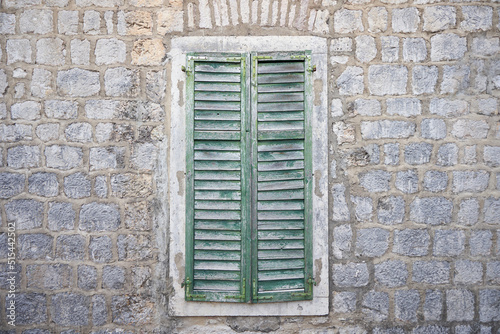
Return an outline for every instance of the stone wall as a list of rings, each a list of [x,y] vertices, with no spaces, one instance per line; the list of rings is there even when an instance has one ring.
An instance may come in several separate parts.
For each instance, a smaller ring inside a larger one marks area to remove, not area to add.
[[[500,84],[499,7],[497,1],[371,0],[184,0],[2,0],[0,15],[0,327],[6,333],[230,333],[234,332],[423,334],[446,333],[500,334],[500,118],[497,113]],[[177,175],[166,175],[166,152],[169,140],[169,49],[172,36],[234,36],[285,35],[320,36],[329,40],[330,182],[330,315],[322,317],[216,318],[170,318],[166,313],[169,296],[168,258],[158,240],[168,234],[168,223],[165,205],[167,196],[158,185]],[[10,275],[16,278],[16,328],[8,326]],[[9,269],[8,231],[16,223],[16,266]]]

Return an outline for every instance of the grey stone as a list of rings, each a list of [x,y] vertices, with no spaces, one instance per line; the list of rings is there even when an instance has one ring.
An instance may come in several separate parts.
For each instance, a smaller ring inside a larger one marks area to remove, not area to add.
[[[13,282],[21,282],[22,268],[21,264],[9,265],[8,263],[0,264],[0,289],[9,290],[13,289],[17,285]],[[2,246],[0,246],[0,255],[4,259],[8,259],[7,242],[7,234],[2,233],[0,236],[0,241]],[[5,252],[1,248],[5,247]],[[14,277],[14,280],[11,278]]]
[[[443,197],[428,197],[424,198],[420,197],[416,197],[411,204],[410,209],[410,220],[411,220],[417,223],[421,223],[431,225],[435,225],[446,224],[451,222],[451,218],[453,207],[452,201]]]
[[[485,289],[479,291],[479,318],[481,322],[500,321],[500,290],[492,289]]]
[[[411,143],[405,146],[404,154],[405,158],[405,162],[412,165],[419,165],[429,163],[430,161],[433,145],[429,143],[422,142],[418,143]]]
[[[148,71],[146,74],[146,95],[150,100],[158,103],[162,103],[165,96],[166,88],[166,74],[165,70],[161,71]]]
[[[82,122],[80,123],[72,123],[67,126],[65,131],[65,135],[68,141],[85,143],[86,142],[92,142],[92,126],[88,123]]]
[[[84,12],[83,21],[83,33],[91,35],[95,35],[100,33],[100,13],[96,11],[92,10],[88,10]]]
[[[417,311],[419,307],[420,301],[420,296],[418,290],[400,290],[395,292],[395,314],[396,318],[403,321],[412,322],[417,322]]]
[[[491,261],[486,264],[486,280],[487,284],[493,285],[497,285],[500,284],[500,261]]]
[[[371,94],[378,95],[399,95],[406,94],[406,85],[408,77],[408,71],[405,66],[393,65],[371,65],[369,68],[368,75],[369,87]]]
[[[156,122],[163,121],[165,114],[164,108],[162,105],[148,101],[141,101],[133,100],[126,103],[120,102],[118,105],[118,117],[122,119],[126,119],[138,121],[149,122],[147,121]]]
[[[383,32],[387,30],[387,25],[388,15],[387,11],[385,7],[372,7],[368,13],[368,31],[373,32],[371,33]]]
[[[137,201],[139,202],[128,203],[125,209],[125,217],[124,222],[127,229],[139,231],[144,231],[151,230],[151,228],[153,221],[152,217],[154,216],[153,207],[150,202],[144,201]]]
[[[72,235],[61,235],[57,237],[56,244],[56,256],[58,259],[72,261],[79,260],[83,260],[85,256],[85,247],[86,239],[83,235],[74,234]]]
[[[111,305],[112,319],[113,323],[127,325],[137,325],[135,326],[145,325],[151,323],[155,313],[155,303],[151,298],[143,295],[135,295],[133,296],[127,295],[112,297]],[[260,320],[263,318],[254,318]]]
[[[470,66],[464,65],[455,65],[451,66],[445,65],[443,68],[443,76],[441,84],[441,94],[447,94],[445,93],[454,94],[461,92],[465,92],[469,88],[470,82],[470,74],[471,70]]]
[[[32,199],[16,199],[18,200],[13,200],[5,204],[5,209],[6,217],[8,222],[14,222],[17,230],[29,230],[43,226],[42,225],[44,208],[43,210],[43,203]]]
[[[420,16],[417,8],[413,7],[406,8],[396,8],[392,10],[392,26],[393,32],[401,32],[403,33],[416,32],[420,21]]]
[[[66,52],[64,43],[62,39],[58,38],[42,38],[37,41],[36,46],[37,50],[36,57],[36,63],[39,64],[57,66],[64,65]]]
[[[47,302],[45,294],[37,293],[20,293],[15,295],[16,314],[15,325],[25,325],[42,324],[47,321]]]
[[[417,170],[407,170],[405,171],[401,171],[397,172],[396,176],[395,185],[396,188],[404,193],[410,194],[414,193],[418,191],[418,175],[416,171]]]
[[[457,256],[463,253],[465,246],[465,235],[463,231],[457,230],[435,230],[433,254],[436,256],[446,256],[448,257],[453,256]]]
[[[469,106],[467,102],[468,101],[433,98],[430,102],[429,109],[431,114],[435,114],[439,116],[451,118],[455,118],[455,117],[464,115],[469,113]]]
[[[393,288],[394,287],[404,286],[408,278],[408,272],[405,263],[401,261],[397,260],[390,260],[376,264],[375,265],[375,278],[376,282],[384,286]]]
[[[6,43],[7,63],[8,65],[19,62],[29,63],[33,63],[32,58],[32,50],[30,41],[27,39],[9,39]]]
[[[380,37],[381,43],[381,53],[382,61],[385,62],[394,62],[398,61],[399,57],[399,38],[395,36],[382,36]]]
[[[93,295],[92,298],[92,322],[94,326],[101,326],[107,323],[107,315],[108,309],[106,303],[106,299],[105,295]]]
[[[411,136],[415,133],[416,128],[415,123],[411,122],[404,121],[386,120],[381,120],[379,121],[367,121],[361,122],[361,135],[363,139],[376,139],[399,138],[407,138]]]
[[[402,116],[407,117],[417,116],[421,114],[421,107],[420,100],[415,98],[390,98],[386,100],[387,108],[387,113],[390,115],[398,115]]]
[[[341,287],[358,287],[367,286],[369,282],[369,274],[368,269],[366,263],[355,263],[351,262],[346,264],[333,264],[333,282],[336,286]]]
[[[367,63],[374,59],[377,54],[377,50],[375,40],[372,36],[366,35],[360,35],[355,38],[356,46],[356,57],[359,61],[363,63]]]
[[[85,326],[89,324],[89,317],[90,297],[84,295],[66,292],[62,293],[59,293],[51,297],[51,309],[52,319],[58,326]]]
[[[91,237],[89,245],[89,258],[93,261],[99,263],[106,263],[111,261],[113,257],[112,248],[112,239],[108,236],[102,236],[98,237]]]
[[[344,225],[336,226],[333,231],[333,242],[332,246],[333,250],[333,254],[336,258],[341,259],[347,257],[350,251],[352,240],[353,233],[352,232],[351,225]]]
[[[413,93],[417,95],[424,94],[433,94],[437,83],[438,77],[438,70],[437,66],[431,66],[415,65],[412,70],[412,85]]]
[[[48,118],[65,119],[73,119],[77,117],[78,111],[78,103],[75,101],[53,100],[46,100],[45,103],[45,113]]]
[[[447,319],[447,321],[472,321],[474,318],[474,296],[472,292],[468,290],[459,289],[446,290]]]
[[[487,98],[485,99],[478,99],[477,101],[477,105],[478,113],[482,115],[491,116],[496,114],[498,109],[498,102],[496,98]]]
[[[430,171],[425,172],[423,185],[425,190],[433,192],[439,192],[443,191],[447,188],[448,180],[448,176],[446,172],[439,171],[435,170],[430,170]]]
[[[394,233],[393,252],[397,254],[408,256],[424,256],[428,254],[430,243],[430,237],[428,231],[424,229],[407,229],[403,230],[395,230]]]
[[[70,288],[72,280],[72,268],[66,264],[35,264],[35,265],[26,265],[26,272],[27,288],[55,290]]]
[[[483,279],[483,268],[482,263],[468,260],[460,260],[455,262],[455,267],[454,280],[455,284],[474,284],[481,283]]]
[[[425,41],[423,38],[403,38],[403,60],[406,62],[420,62],[424,61],[427,57],[427,49]]]
[[[479,216],[479,204],[477,198],[471,198],[469,199],[465,199],[460,202],[459,210],[457,216],[457,220],[459,224],[466,225],[473,225],[477,223]]]
[[[490,224],[495,224],[499,225],[500,223],[500,199],[497,199],[493,197],[489,197],[485,200],[484,207],[484,219],[485,223]]]
[[[47,173],[42,172],[38,173],[35,173],[30,176],[28,180],[29,185],[28,189],[30,193],[45,197],[50,197],[57,196],[59,192],[59,184],[55,173]]]
[[[17,103],[11,106],[11,113],[12,119],[19,119],[32,121],[37,120],[41,118],[41,107],[40,103],[33,101],[27,101],[23,102]]]
[[[437,325],[426,325],[422,326],[419,326],[415,328],[412,332],[412,334],[449,334],[449,328]]]
[[[76,198],[78,199],[81,198],[89,197],[91,192],[91,182],[89,178],[84,173],[79,172],[66,176],[64,179],[64,192],[68,198]]]
[[[140,89],[139,84],[139,74],[138,70],[132,70],[122,67],[117,67],[106,70],[104,77],[106,95],[116,97],[120,96],[127,97],[133,97],[138,95]]]
[[[79,7],[89,7],[93,6],[104,7],[112,7],[112,8],[125,5],[124,4],[124,0],[76,0],[76,6]]]
[[[349,221],[350,217],[349,209],[346,202],[345,193],[346,190],[344,184],[334,184],[332,187],[332,196],[333,200],[332,215],[332,219],[335,221]]]
[[[5,74],[5,70],[1,69],[0,72],[0,97],[3,97],[3,95],[6,91],[9,85],[8,82],[8,78],[6,72]],[[3,120],[6,116],[6,107],[5,103],[2,103],[1,106],[0,111],[1,117]],[[0,59],[2,55],[0,50],[0,52]]]
[[[0,34],[4,35],[9,34],[15,34],[16,18],[15,14],[0,13]]]
[[[108,39],[100,39],[96,42],[95,55],[95,61],[96,65],[108,65],[117,63],[121,63],[125,62],[126,56],[126,44],[122,41],[115,38]]]
[[[109,146],[107,147],[100,147],[90,148],[90,170],[97,170],[110,168],[115,169],[124,167],[124,163],[125,147],[120,147]]]
[[[100,123],[96,125],[95,133],[96,141],[100,143],[112,140],[113,134],[114,123]]]
[[[74,225],[76,216],[76,212],[73,208],[71,203],[57,202],[50,202],[49,205],[48,214],[47,218],[48,228],[52,231],[70,230],[74,229]]]
[[[374,99],[356,99],[354,103],[354,113],[357,114],[364,116],[376,116],[381,115],[381,106],[379,101]]]
[[[383,145],[384,149],[384,156],[385,156],[384,160],[384,164],[389,165],[398,165],[399,163],[399,143],[387,143]]]
[[[455,327],[455,334],[469,334],[473,333],[472,331],[472,327],[468,325],[460,325]]]
[[[378,257],[383,255],[387,251],[389,244],[389,238],[390,232],[384,229],[378,228],[369,228],[367,229],[359,229],[357,233],[356,248],[356,256]]]
[[[353,43],[351,38],[347,37],[341,37],[339,38],[332,38],[331,42],[330,43],[330,50],[332,53],[336,53],[349,52],[353,51],[352,45]]]
[[[469,243],[470,247],[471,256],[487,256],[491,254],[492,243],[493,233],[489,230],[475,230],[471,232]]]
[[[488,171],[480,170],[478,171],[453,171],[453,192],[457,193],[468,192],[481,192],[485,190],[488,186],[489,179],[490,175]]]
[[[483,36],[479,36],[474,38],[473,37],[471,48],[472,52],[477,55],[482,56],[491,56],[500,51],[500,39],[497,37],[491,38],[487,38]]]
[[[45,150],[46,165],[50,168],[54,168],[63,170],[67,170],[83,166],[83,152],[82,148],[69,146],[52,145],[46,147]]]
[[[488,6],[461,6],[462,12],[464,18],[460,25],[460,29],[467,31],[486,31],[492,28],[492,24],[493,8]]]
[[[500,146],[485,146],[484,149],[484,153],[483,155],[485,164],[491,167],[496,167],[500,166]]]
[[[126,261],[138,261],[145,260],[153,258],[153,247],[150,236],[146,235],[119,235],[117,239],[118,259]]]
[[[340,327],[338,331],[339,334],[367,334],[367,332],[363,327],[357,326],[347,326],[343,327]]]
[[[374,165],[378,165],[380,162],[380,149],[379,145],[378,145],[374,143],[364,146],[363,149],[367,152],[369,159],[369,163]]]
[[[85,231],[116,231],[119,227],[121,222],[120,213],[117,204],[109,204],[94,202],[85,204],[81,208],[80,212],[79,229]]]
[[[452,33],[445,34],[438,34],[431,37],[431,60],[433,61],[454,60],[461,59],[464,55],[467,50],[466,42],[466,38]]]
[[[422,138],[430,139],[435,140],[439,140],[445,138],[447,134],[447,130],[445,122],[441,119],[432,118],[422,119],[421,126],[421,134]]]
[[[137,170],[153,170],[155,167],[157,158],[158,150],[154,144],[150,143],[135,143],[132,147],[132,151],[131,155],[130,160],[131,167]]]
[[[335,32],[340,33],[347,33],[360,32],[364,31],[362,20],[362,10],[357,10],[341,9],[334,12],[334,28]]]
[[[51,259],[52,255],[52,249],[53,237],[45,234],[23,234],[18,236],[18,255],[19,259],[24,260],[28,259],[35,260],[39,259],[42,260],[47,260]]]
[[[40,34],[47,34],[53,32],[53,14],[52,10],[44,9],[45,10],[31,9],[27,9],[22,12],[20,16],[19,23],[20,30],[21,34],[29,33]]]
[[[152,179],[151,175],[145,174],[123,173],[125,174],[114,174],[111,176],[111,180],[110,184],[113,195],[120,198],[131,197],[147,197],[153,193],[153,188]]]
[[[104,266],[102,276],[102,288],[107,289],[123,289],[125,285],[125,270],[123,267],[113,266]]]
[[[73,11],[63,10],[58,12],[58,30],[59,34],[74,35],[78,34],[78,22],[79,20],[78,15],[78,11]]]
[[[402,196],[388,196],[379,198],[377,205],[377,214],[379,223],[386,225],[391,225],[404,223],[403,222],[405,214],[405,202]]]
[[[430,284],[444,284],[449,283],[450,270],[450,266],[449,262],[432,260],[430,261],[417,261],[413,262],[413,274],[412,279],[414,282]]]
[[[77,65],[89,65],[90,53],[90,41],[85,39],[84,40],[74,39],[70,43],[71,53],[71,60],[72,64]]]
[[[373,333],[374,334],[405,334],[405,332],[402,328],[396,327],[392,327],[388,328],[374,328]]]
[[[355,292],[334,292],[333,299],[333,307],[334,313],[351,313],[355,311],[356,309],[356,301],[357,297]]]
[[[364,90],[364,82],[363,69],[360,67],[352,66],[348,66],[341,75],[337,78],[336,83],[339,90],[340,95],[355,95],[362,94]]]
[[[131,283],[133,288],[135,289],[139,289],[143,288],[147,289],[150,288],[152,283],[151,268],[147,266],[134,266],[136,267],[132,267],[131,274]]]
[[[94,186],[94,191],[96,195],[100,198],[106,198],[108,194],[107,183],[106,176],[102,175],[98,175],[100,176],[96,176]]]
[[[26,179],[25,175],[16,173],[2,172],[0,175],[0,198],[5,199],[15,196],[23,192],[25,187],[25,179]]]
[[[440,166],[452,166],[457,164],[458,160],[458,146],[454,143],[447,143],[440,146],[437,153],[437,159],[436,164]]]
[[[423,306],[423,310],[424,316],[426,321],[437,321],[441,320],[441,318],[443,307],[443,293],[439,290],[426,290],[425,295],[425,301]]]
[[[46,124],[41,124],[37,126],[35,131],[38,138],[43,141],[48,141],[55,140],[59,138],[59,123],[44,123]]]
[[[371,192],[384,192],[389,190],[390,188],[391,173],[383,170],[373,170],[365,172],[359,174],[359,178],[360,184],[366,191]]]
[[[373,207],[373,200],[369,197],[365,197],[351,196],[351,202],[354,204],[355,216],[358,221],[370,221],[372,217]]]
[[[79,97],[86,97],[98,94],[100,90],[99,74],[98,72],[86,70],[78,68],[72,68],[74,69],[59,71],[57,74],[57,83],[58,91],[62,96]]]
[[[44,69],[38,68],[33,69],[31,88],[31,95],[35,97],[44,98],[53,94],[54,90],[52,86],[52,73]]]
[[[387,293],[383,292],[370,291],[364,295],[362,303],[362,312],[370,319],[376,321],[382,321],[387,319],[389,311],[389,297]]]
[[[456,11],[455,7],[451,6],[428,6],[424,8],[423,17],[424,24],[422,29],[425,31],[435,32],[444,30],[455,27],[456,21]]]

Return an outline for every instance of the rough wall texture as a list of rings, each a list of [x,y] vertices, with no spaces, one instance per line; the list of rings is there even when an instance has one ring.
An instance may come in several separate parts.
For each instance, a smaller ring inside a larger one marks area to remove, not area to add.
[[[7,333],[230,333],[235,332],[425,334],[500,333],[500,119],[497,112],[500,83],[499,7],[496,1],[370,0],[335,1],[329,0],[204,0],[192,1],[142,0],[2,0],[0,19],[0,205],[0,326]],[[158,180],[167,177],[164,159],[169,130],[169,64],[166,55],[172,35],[315,35],[330,39],[329,72],[331,167],[330,239],[331,295],[330,316],[297,318],[169,318],[166,314],[169,290],[164,253],[158,251],[157,234],[168,232],[168,223],[160,204],[167,196],[157,189]],[[16,279],[16,328],[8,325],[9,271]],[[16,225],[16,267],[8,268],[8,223]]]

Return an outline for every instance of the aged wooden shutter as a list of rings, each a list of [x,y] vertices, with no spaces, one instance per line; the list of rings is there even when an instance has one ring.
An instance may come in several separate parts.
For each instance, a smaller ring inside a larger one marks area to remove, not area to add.
[[[311,126],[310,122],[311,104],[311,61],[310,54],[305,52],[281,54],[252,54],[252,166],[253,170],[252,187],[253,196],[252,223],[252,298],[254,302],[271,302],[295,300],[312,299],[312,290],[311,197],[311,163]]]
[[[248,163],[249,135],[247,131],[249,124],[246,101],[247,89],[246,79],[247,75],[246,58],[239,55],[188,55],[187,82],[187,165],[186,232],[186,300],[229,302],[239,302],[247,300],[250,294],[245,294],[250,263],[249,244],[250,213],[249,198],[250,167]]]

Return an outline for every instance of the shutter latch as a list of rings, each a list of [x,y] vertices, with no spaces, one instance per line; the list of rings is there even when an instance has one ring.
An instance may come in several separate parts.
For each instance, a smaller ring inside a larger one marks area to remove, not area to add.
[[[273,299],[273,296],[266,296],[258,297],[257,294],[257,290],[256,281],[257,280],[253,279],[253,299],[256,300],[269,300]]]
[[[312,298],[313,286],[313,285],[315,286],[317,285],[316,281],[309,277],[309,280],[308,278],[307,283],[309,287],[308,292],[304,293],[293,293],[290,295],[298,297]]]
[[[306,70],[309,72],[315,72],[317,68],[316,69],[316,65],[314,65],[310,67]]]
[[[192,287],[192,283],[189,278],[188,276],[183,283],[182,282],[181,287],[185,287],[186,289],[186,298],[191,299],[205,299],[206,297],[206,295],[199,295],[191,294]]]
[[[230,295],[224,297],[227,299],[239,299],[243,301],[245,301],[244,300],[246,296],[246,278],[243,278],[242,287],[242,294],[240,295]]]

